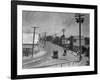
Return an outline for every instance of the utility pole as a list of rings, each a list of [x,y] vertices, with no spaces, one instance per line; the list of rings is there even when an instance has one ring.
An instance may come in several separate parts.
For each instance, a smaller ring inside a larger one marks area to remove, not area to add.
[[[48,33],[44,32],[44,45],[46,45],[46,34]]]
[[[79,23],[79,51],[80,49],[79,56],[80,56],[79,61],[81,61],[82,48],[81,47],[81,25],[84,21],[84,18],[81,16],[85,16],[79,13],[78,12],[75,16],[76,22]]]
[[[34,47],[35,35],[36,28],[37,28],[39,27],[31,27],[34,29],[33,32],[33,40],[32,51],[32,58],[33,56],[34,51]]]
[[[65,29],[62,29],[63,35],[65,35]]]
[[[65,45],[65,28],[63,28],[62,31],[63,32],[62,39],[62,43],[64,47]]]

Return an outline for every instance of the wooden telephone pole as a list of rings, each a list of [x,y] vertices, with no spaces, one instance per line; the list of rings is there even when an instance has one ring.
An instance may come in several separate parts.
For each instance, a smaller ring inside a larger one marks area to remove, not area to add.
[[[34,51],[34,47],[35,35],[36,28],[39,28],[37,27],[32,27],[33,29],[33,40],[32,51],[32,56],[33,58]]]
[[[79,48],[80,52],[79,53],[80,57],[79,61],[81,61],[82,48],[81,47],[81,25],[84,21],[84,18],[81,16],[85,16],[79,13],[78,12],[75,16],[76,22],[79,23]]]
[[[62,29],[63,35],[65,35],[65,29]]]
[[[46,46],[46,37],[47,33],[45,31],[44,33],[44,46]]]

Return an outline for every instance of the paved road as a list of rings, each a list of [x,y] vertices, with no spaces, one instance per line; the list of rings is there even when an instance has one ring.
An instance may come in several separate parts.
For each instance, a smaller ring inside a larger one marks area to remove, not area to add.
[[[65,66],[78,65],[85,65],[86,61],[85,60],[87,59],[84,59],[84,62],[82,59],[81,63],[74,63],[77,62],[79,58],[76,56],[75,57],[75,53],[71,51],[67,51],[67,55],[65,56],[63,56],[63,48],[50,42],[45,42],[47,43],[43,46],[44,45],[40,44],[40,48],[42,51],[41,50],[38,54],[38,56],[40,57],[32,58],[29,62],[28,60],[28,64],[27,62],[23,64],[23,68],[38,68],[42,67],[40,68],[44,67],[55,66],[56,64],[56,68],[58,66],[63,66],[60,64],[64,64]],[[54,49],[55,50],[59,51],[58,52],[59,59],[52,59]],[[39,56],[40,54],[41,55],[43,50],[45,50],[44,51],[45,53],[45,54],[41,56]]]

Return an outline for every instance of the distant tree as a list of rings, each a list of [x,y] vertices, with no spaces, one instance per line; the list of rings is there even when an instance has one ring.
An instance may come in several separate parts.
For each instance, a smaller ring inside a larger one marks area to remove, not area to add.
[[[60,41],[60,38],[57,36],[56,36],[53,42],[58,45],[59,45]]]
[[[80,47],[82,48],[82,53],[83,55],[86,51],[87,53],[87,48],[84,46]]]
[[[52,41],[53,39],[53,37],[51,36],[46,36],[46,40],[48,41]]]

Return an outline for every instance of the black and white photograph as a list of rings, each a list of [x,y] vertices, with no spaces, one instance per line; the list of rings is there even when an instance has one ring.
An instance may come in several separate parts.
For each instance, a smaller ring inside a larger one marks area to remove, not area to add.
[[[34,11],[22,11],[22,52],[22,68],[25,69],[44,68],[62,67],[66,67],[83,66],[89,66],[90,61],[89,57],[90,41],[90,30],[89,32],[90,26],[89,14],[81,13],[56,12],[52,12]]]
[[[39,2],[16,1],[12,1],[12,24],[11,28],[12,34],[11,32],[12,37],[12,41],[11,64],[11,72],[12,79],[15,78],[19,79],[24,78],[31,78],[48,77],[67,76],[76,75],[80,75],[97,74],[97,34],[97,6],[89,5],[68,4]]]

